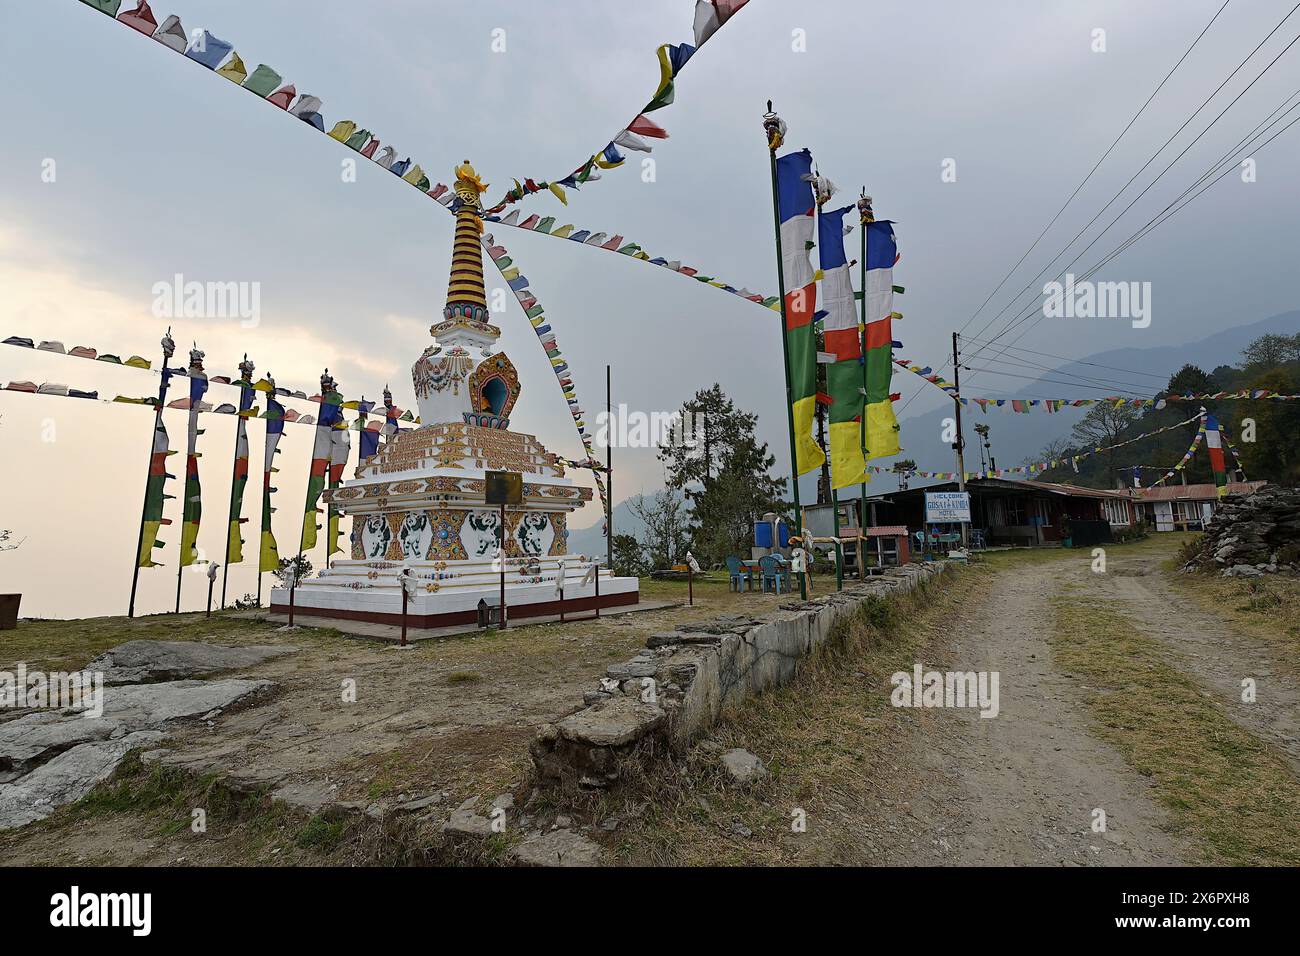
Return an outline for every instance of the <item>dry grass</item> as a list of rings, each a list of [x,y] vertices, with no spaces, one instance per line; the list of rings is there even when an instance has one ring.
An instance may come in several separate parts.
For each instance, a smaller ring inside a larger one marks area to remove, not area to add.
[[[1294,679],[1300,679],[1300,578],[1290,575],[1278,574],[1255,578],[1224,578],[1216,574],[1171,574],[1171,581],[1185,598],[1228,622],[1235,632],[1256,641],[1266,650],[1279,670]]]
[[[1056,629],[1053,645],[1060,668],[1083,676],[1094,689],[1087,701],[1097,736],[1115,746],[1131,766],[1152,780],[1154,796],[1170,811],[1173,829],[1202,851],[1205,863],[1228,865],[1300,865],[1300,786],[1281,755],[1235,722],[1189,677],[1170,664],[1165,646],[1137,631],[1123,615],[1107,606],[1072,596],[1061,596],[1053,601]]]
[[[870,603],[839,639],[827,643],[805,662],[794,682],[763,694],[724,716],[705,745],[696,745],[683,759],[658,761],[650,774],[639,773],[616,794],[594,797],[584,809],[598,822],[611,816],[620,820],[619,830],[607,840],[621,862],[648,865],[726,865],[743,866],[862,862],[866,848],[851,826],[830,825],[846,804],[859,807],[879,800],[879,787],[892,785],[888,767],[899,738],[898,711],[889,705],[890,673],[910,669],[920,649],[932,643],[985,572],[973,570],[944,575],[939,581],[897,600]],[[742,747],[765,758],[772,775],[751,788],[739,788],[718,768],[717,750]],[[806,835],[792,832],[794,810],[803,809],[809,821]],[[745,838],[732,829],[741,824],[753,834]]]
[[[31,667],[52,670],[78,669],[95,657],[115,646],[134,640],[199,641],[232,645],[277,643],[284,640],[274,635],[278,625],[222,614],[206,618],[200,613],[151,615],[134,618],[108,617],[68,620],[23,619],[17,628],[0,634],[0,657],[6,664],[24,661]],[[341,639],[336,631],[318,630],[307,632],[319,640]]]

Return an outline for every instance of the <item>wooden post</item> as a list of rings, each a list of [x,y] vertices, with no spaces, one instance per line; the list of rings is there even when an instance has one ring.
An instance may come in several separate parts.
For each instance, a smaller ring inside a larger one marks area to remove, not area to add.
[[[404,647],[408,645],[407,634],[407,626],[408,598],[405,583],[400,581],[400,574],[399,581],[402,585],[401,589],[402,597],[401,628],[401,636],[400,645]]]
[[[505,547],[506,537],[506,506],[503,502],[501,506],[500,537],[500,594],[499,619],[499,627],[503,629],[507,627],[506,594],[506,551]]]

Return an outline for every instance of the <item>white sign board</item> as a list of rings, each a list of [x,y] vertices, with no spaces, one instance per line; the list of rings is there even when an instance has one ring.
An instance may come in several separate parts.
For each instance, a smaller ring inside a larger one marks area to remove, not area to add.
[[[926,523],[958,523],[971,521],[969,492],[926,492]]]

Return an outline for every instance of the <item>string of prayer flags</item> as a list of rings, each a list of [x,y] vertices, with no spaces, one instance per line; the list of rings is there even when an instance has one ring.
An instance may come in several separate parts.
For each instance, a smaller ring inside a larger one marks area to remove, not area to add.
[[[567,404],[577,432],[588,460],[595,461],[595,454],[591,436],[588,431],[571,376],[568,372],[569,367],[561,352],[553,330],[544,314],[544,309],[531,292],[526,291],[529,282],[521,274],[516,280],[508,280],[536,335],[551,365]],[[494,241],[492,234],[485,234],[481,240],[483,248],[503,277],[508,269],[517,270],[507,249]],[[599,472],[592,471],[604,512],[608,511],[606,486]]]
[[[544,221],[536,216],[531,216],[521,222],[519,210],[513,210],[507,216],[487,215],[485,221],[545,234],[618,254],[666,269],[770,309],[779,310],[781,300],[776,296],[766,296],[730,284],[709,275],[702,275],[698,269],[683,265],[680,260],[670,260],[660,256],[653,257],[636,242],[624,242],[622,235],[616,235],[611,239],[608,233],[581,228],[568,224],[548,231],[536,229]],[[507,281],[514,277],[507,275]]]
[[[693,31],[695,43],[663,44],[657,48],[656,54],[660,67],[660,78],[654,93],[632,121],[609,142],[566,176],[554,182],[514,179],[514,185],[488,213],[496,213],[527,196],[546,191],[550,192],[567,205],[566,189],[575,189],[600,178],[598,170],[616,168],[625,162],[625,156],[619,152],[619,148],[648,153],[652,147],[644,140],[668,138],[667,131],[645,115],[670,105],[675,99],[675,80],[700,47],[740,10],[749,0],[699,0],[696,5]]]

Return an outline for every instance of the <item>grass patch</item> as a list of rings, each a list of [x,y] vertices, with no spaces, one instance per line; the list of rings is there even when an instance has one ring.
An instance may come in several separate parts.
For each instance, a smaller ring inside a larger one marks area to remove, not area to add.
[[[1206,863],[1226,865],[1300,865],[1300,789],[1285,760],[1267,744],[1236,724],[1220,706],[1207,697],[1198,683],[1168,663],[1168,652],[1158,640],[1144,636],[1120,613],[1091,599],[1063,595],[1053,601],[1055,632],[1052,642],[1059,668],[1080,675],[1095,689],[1086,700],[1098,736],[1115,747],[1136,770],[1152,780],[1156,799],[1170,811],[1174,830],[1198,848]]]
[[[948,573],[906,596],[868,601],[858,615],[804,661],[794,681],[753,698],[728,714],[709,732],[714,751],[696,744],[684,760],[658,762],[649,774],[631,765],[632,779],[615,793],[590,797],[594,805],[583,807],[597,821],[616,816],[621,825],[609,842],[620,861],[642,865],[747,866],[863,862],[859,835],[851,828],[825,824],[845,805],[866,806],[878,801],[881,768],[889,765],[898,741],[889,674],[908,669],[960,611],[961,602],[989,572],[974,568]],[[717,765],[716,746],[745,748],[765,759],[771,776],[750,789],[737,788]],[[802,808],[820,830],[816,842],[792,832],[792,808]],[[753,834],[742,838],[732,828],[739,823]]]
[[[1185,598],[1205,611],[1225,620],[1237,634],[1252,639],[1266,650],[1278,671],[1300,680],[1300,578],[1285,573],[1253,578],[1225,578],[1216,574],[1172,574],[1171,583]]]
[[[295,842],[298,847],[328,854],[337,848],[344,840],[348,825],[346,820],[342,819],[331,820],[318,814],[311,817],[298,831],[295,837]]]
[[[80,619],[72,621],[52,620],[21,620],[15,630],[5,632],[1,653],[8,662],[24,661],[30,666],[50,670],[70,670],[79,668],[98,655],[120,644],[133,640],[201,641],[223,644],[274,643],[278,640],[270,636],[278,626],[219,613],[208,619],[201,614],[162,614],[136,618],[114,617]]]
[[[473,671],[453,671],[446,676],[447,683],[452,684],[473,684],[481,682],[483,679],[481,674]]]

